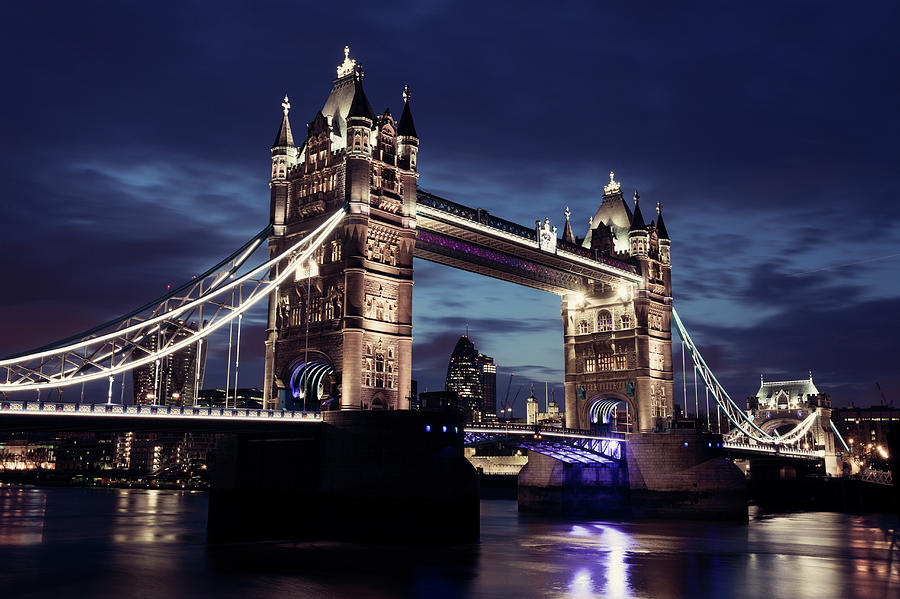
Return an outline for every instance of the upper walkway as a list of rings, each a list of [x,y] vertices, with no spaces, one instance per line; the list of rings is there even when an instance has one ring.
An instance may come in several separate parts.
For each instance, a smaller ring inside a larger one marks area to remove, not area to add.
[[[548,239],[539,239],[537,226],[531,228],[494,216],[482,209],[474,209],[439,197],[419,189],[416,212],[417,224],[416,257],[558,294],[588,291],[592,281],[600,281],[612,285],[641,282],[641,277],[635,266],[619,259],[557,239],[556,232],[548,228]]]

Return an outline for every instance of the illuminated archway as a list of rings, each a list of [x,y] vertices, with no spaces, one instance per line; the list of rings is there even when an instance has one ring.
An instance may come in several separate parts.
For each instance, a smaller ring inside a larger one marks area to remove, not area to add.
[[[335,370],[329,360],[319,352],[314,355],[310,353],[308,361],[298,358],[289,367],[290,374],[287,387],[289,399],[296,404],[302,404],[304,410],[319,410],[321,402],[329,397],[332,392],[332,381]]]
[[[636,425],[637,417],[628,399],[617,393],[607,393],[593,397],[585,403],[587,420],[592,429],[602,429],[607,431],[614,432],[619,424],[617,416],[617,409],[622,409],[623,403],[628,417],[624,429],[618,432],[632,432]]]

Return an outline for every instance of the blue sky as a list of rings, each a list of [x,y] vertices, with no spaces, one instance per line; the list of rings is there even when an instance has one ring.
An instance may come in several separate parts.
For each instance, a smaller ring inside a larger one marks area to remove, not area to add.
[[[583,235],[612,168],[627,192],[637,188],[648,205],[662,201],[672,242],[674,303],[713,368],[735,398],[755,393],[761,371],[770,379],[803,377],[811,369],[818,385],[840,404],[877,402],[875,381],[900,402],[896,335],[900,334],[900,216],[896,106],[900,106],[898,8],[885,2],[853,7],[842,3],[785,2],[774,8],[706,3],[633,5],[586,3],[496,5],[459,2],[399,2],[385,7],[287,3],[184,3],[168,6],[94,2],[82,5],[5,6],[0,38],[5,65],[0,124],[5,143],[0,164],[0,242],[6,270],[0,301],[0,355],[42,344],[121,313],[214,263],[265,225],[268,215],[269,146],[280,119],[282,95],[290,93],[294,131],[299,133],[324,102],[345,43],[366,67],[366,91],[375,109],[400,113],[402,85],[409,83],[420,142],[420,186],[440,195],[526,225],[547,215],[559,226],[569,205],[577,235]],[[441,387],[448,355],[468,321],[475,344],[501,364],[499,393],[505,393],[507,373],[561,387],[562,365],[559,301],[555,296],[416,261],[414,373],[423,389]],[[241,376],[261,383],[262,327],[246,333]]]

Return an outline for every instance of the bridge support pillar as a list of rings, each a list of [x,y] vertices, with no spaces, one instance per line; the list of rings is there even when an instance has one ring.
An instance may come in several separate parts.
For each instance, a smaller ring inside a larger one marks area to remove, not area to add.
[[[225,436],[218,445],[209,506],[208,528],[210,541],[274,540],[281,539],[320,539],[386,543],[399,542],[441,544],[476,542],[479,536],[479,494],[476,472],[462,454],[463,421],[458,417],[423,411],[326,411],[324,424],[311,434],[237,434]]]
[[[824,449],[825,455],[824,454],[825,470],[827,475],[835,477],[842,476],[842,468],[837,456],[836,451],[834,434],[830,427],[832,409],[828,407],[821,406],[816,409],[818,416],[814,428],[815,447]]]
[[[518,500],[520,511],[560,514],[574,514],[601,517],[690,517],[747,520],[747,483],[744,474],[724,456],[721,436],[686,432],[682,433],[629,435],[623,462],[592,466],[565,463],[554,458],[530,452],[528,464],[519,473]]]

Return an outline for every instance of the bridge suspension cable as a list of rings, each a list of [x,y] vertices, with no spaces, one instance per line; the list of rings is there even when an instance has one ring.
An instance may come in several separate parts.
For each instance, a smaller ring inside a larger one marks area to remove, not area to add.
[[[238,276],[238,272],[271,231],[271,227],[267,227],[230,256],[202,275],[152,302],[119,318],[82,333],[29,352],[0,360],[0,392],[8,392],[59,388],[109,377],[161,359],[204,338],[241,315],[276,289],[302,264],[309,260],[318,246],[322,244],[341,221],[345,213],[343,208],[334,213],[314,230],[276,256]],[[227,303],[228,294],[241,293],[239,304]],[[196,315],[202,315],[204,308],[208,311],[195,325],[189,321]],[[148,343],[153,336],[158,336],[158,343]],[[251,290],[244,295],[245,286]]]
[[[783,434],[772,434],[765,431],[755,423],[752,417],[744,412],[740,407],[727,393],[705,362],[677,313],[673,307],[672,314],[672,319],[678,333],[682,340],[682,359],[684,360],[684,348],[690,354],[694,367],[695,378],[698,372],[706,387],[708,392],[712,394],[719,411],[729,420],[734,427],[733,433],[742,435],[759,443],[772,444],[791,444],[798,443],[810,429],[816,419],[817,415],[815,411],[789,431]]]

